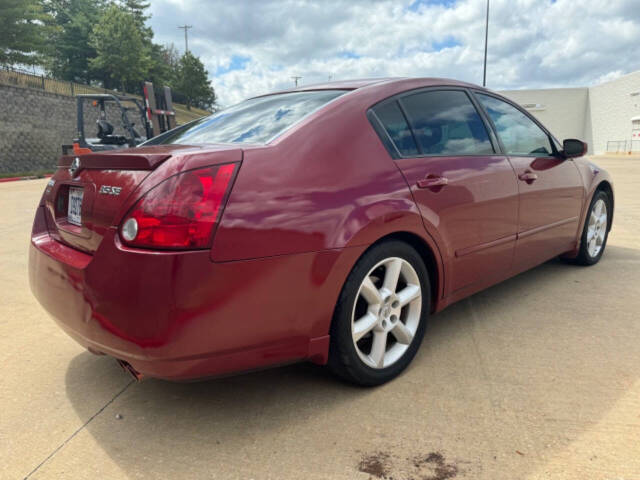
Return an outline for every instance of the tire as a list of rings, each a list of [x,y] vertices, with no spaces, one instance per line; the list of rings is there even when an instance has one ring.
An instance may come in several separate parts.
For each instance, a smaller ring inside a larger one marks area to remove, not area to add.
[[[606,245],[610,228],[611,208],[611,202],[607,194],[600,190],[595,192],[590,204],[581,238],[579,253],[572,263],[588,266],[596,264],[603,255]]]
[[[356,262],[343,287],[335,311],[330,332],[329,366],[336,375],[352,383],[364,386],[380,385],[395,378],[409,365],[416,353],[423,338],[430,309],[430,284],[427,270],[422,259],[415,249],[404,242],[393,240],[373,246]]]

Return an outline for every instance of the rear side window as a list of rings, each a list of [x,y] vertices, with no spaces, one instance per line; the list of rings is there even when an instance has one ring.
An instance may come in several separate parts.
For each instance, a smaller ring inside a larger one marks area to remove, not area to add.
[[[376,107],[373,110],[396,147],[402,156],[411,156],[419,153],[410,129],[402,112],[399,107],[397,101],[391,101]]]
[[[429,155],[476,155],[493,154],[494,152],[488,133],[482,120],[468,96],[464,91],[456,90],[438,90],[419,93],[405,97],[400,100],[405,110],[422,154]]]
[[[322,90],[316,91],[295,92],[271,95],[247,100],[209,116],[170,131],[145,143],[145,145],[166,144],[244,143],[265,143],[272,139],[305,116],[315,111],[330,101],[347,92],[346,90]]]
[[[553,151],[551,145],[549,137],[536,123],[523,113],[508,103],[491,96],[480,94],[476,94],[479,101],[484,107],[493,122],[507,154],[528,156],[535,155],[551,155]]]

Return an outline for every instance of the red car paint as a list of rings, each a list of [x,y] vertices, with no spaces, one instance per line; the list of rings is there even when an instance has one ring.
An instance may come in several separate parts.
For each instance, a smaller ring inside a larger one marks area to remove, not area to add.
[[[47,187],[36,213],[31,241],[29,270],[31,287],[38,300],[64,330],[86,348],[126,361],[137,371],[150,376],[174,379],[198,378],[308,359],[321,364],[327,361],[330,322],[343,283],[357,260],[370,245],[392,234],[405,239],[421,250],[431,274],[434,312],[458,300],[560,254],[576,255],[590,197],[603,181],[611,188],[609,175],[583,159],[511,157],[502,155],[392,159],[367,117],[367,110],[379,101],[404,91],[431,86],[480,87],[444,79],[399,79],[325,84],[300,89],[352,89],[306,118],[267,145],[162,145],[81,156],[81,168],[73,178],[68,169],[74,157],[61,157],[53,186]],[[117,230],[127,213],[141,196],[169,176],[197,168],[230,163],[240,165],[209,250],[167,251],[125,247]],[[66,222],[65,190],[74,185],[84,186],[82,228]],[[120,195],[111,197],[96,193],[101,184],[122,187]],[[533,183],[526,180],[532,172],[538,176]]]

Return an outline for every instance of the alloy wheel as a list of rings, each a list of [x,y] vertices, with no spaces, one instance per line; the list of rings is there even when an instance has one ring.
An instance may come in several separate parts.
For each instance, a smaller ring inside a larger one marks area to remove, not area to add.
[[[408,261],[398,257],[390,257],[381,261],[372,268],[364,278],[356,296],[351,318],[351,331],[354,346],[359,357],[369,367],[379,369],[391,366],[401,358],[412,343],[419,325],[422,305],[422,293],[418,274]]]
[[[600,252],[603,246],[605,239],[607,227],[607,208],[603,199],[598,199],[593,205],[590,214],[587,229],[587,251],[592,258],[596,257]]]

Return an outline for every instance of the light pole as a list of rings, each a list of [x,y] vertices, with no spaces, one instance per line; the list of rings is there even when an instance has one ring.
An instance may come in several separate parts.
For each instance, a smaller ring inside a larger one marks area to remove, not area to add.
[[[298,81],[302,79],[302,76],[292,76],[291,79],[293,79],[295,83],[295,87],[299,86],[298,85]]]
[[[486,14],[485,33],[484,59],[483,78],[483,87],[486,86],[486,75],[487,59],[488,37],[489,14],[489,0],[487,0]]]

